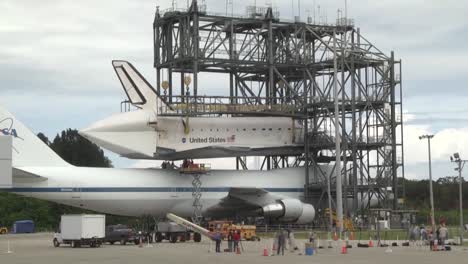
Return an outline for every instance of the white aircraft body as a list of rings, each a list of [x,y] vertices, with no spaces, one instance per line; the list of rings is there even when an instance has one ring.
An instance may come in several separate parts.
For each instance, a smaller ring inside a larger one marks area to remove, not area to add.
[[[130,103],[139,109],[129,112],[119,113],[99,121],[84,129],[80,130],[80,134],[99,146],[128,158],[141,159],[173,160],[188,159],[246,156],[289,155],[301,154],[303,150],[303,128],[300,123],[289,117],[272,117],[268,116],[234,117],[219,116],[215,117],[184,117],[172,115],[176,110],[174,105],[167,105],[165,101],[160,98],[154,89],[131,64],[125,61],[113,61],[113,65]]]
[[[133,216],[150,215],[163,217],[169,212],[185,217],[190,217],[193,211],[192,184],[192,177],[173,169],[126,169],[75,167],[64,161],[53,151],[7,111],[0,108],[0,131],[5,135],[13,137],[12,155],[13,169],[12,179],[3,179],[4,183],[12,180],[12,186],[0,190],[22,195],[111,214]],[[260,216],[279,221],[303,223],[309,223],[314,219],[315,213],[314,207],[300,200],[304,185],[304,168],[288,168],[268,171],[231,171],[225,170],[213,171],[202,176],[202,195],[203,215],[208,216],[232,216],[237,214]],[[2,180],[3,175],[0,175],[0,187]],[[309,174],[314,175],[312,169]],[[320,169],[327,170],[326,166]]]

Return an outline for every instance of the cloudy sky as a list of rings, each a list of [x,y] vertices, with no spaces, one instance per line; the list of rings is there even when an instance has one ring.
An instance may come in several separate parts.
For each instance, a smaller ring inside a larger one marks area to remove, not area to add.
[[[123,59],[131,61],[151,82],[155,83],[154,70],[152,66],[152,23],[155,9],[157,5],[163,9],[171,6],[172,1],[130,0],[95,1],[89,0],[71,1],[45,0],[0,0],[0,103],[36,132],[43,131],[52,139],[57,132],[69,127],[80,128],[120,110],[120,102],[125,97],[111,66],[111,59]],[[434,133],[433,145],[434,177],[454,175],[453,165],[448,162],[450,154],[457,151],[468,160],[468,51],[467,47],[468,21],[464,16],[468,9],[468,1],[452,0],[348,0],[348,14],[355,20],[363,35],[386,53],[394,50],[397,58],[403,59],[403,72],[402,76],[404,91],[406,176],[410,178],[426,178],[427,145],[417,139],[420,134]],[[344,0],[302,0],[301,13],[304,17],[309,9],[313,14],[314,3],[320,6],[322,20],[332,21],[336,17],[337,9],[344,7]],[[291,18],[293,14],[290,0],[265,1],[257,0],[257,6],[270,2],[280,8],[282,17]],[[206,0],[209,11],[225,12],[224,1]],[[234,0],[235,13],[242,13],[246,6],[254,4],[254,0]],[[117,166],[135,166],[135,161],[131,161],[109,154]],[[187,0],[178,0],[177,7],[184,7]],[[201,93],[211,93],[208,89]],[[296,8],[298,1],[293,1]]]

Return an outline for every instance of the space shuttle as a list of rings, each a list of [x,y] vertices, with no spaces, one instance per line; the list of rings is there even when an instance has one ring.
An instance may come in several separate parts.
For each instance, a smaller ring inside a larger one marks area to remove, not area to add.
[[[300,155],[303,151],[303,135],[304,131],[301,123],[289,117],[263,116],[218,116],[214,117],[202,116],[185,116],[178,114],[176,107],[167,103],[135,68],[132,64],[126,61],[116,60],[112,64],[127,97],[136,110],[127,112],[117,113],[105,119],[98,121],[79,131],[80,135],[101,147],[128,158],[133,159],[175,160],[190,159],[247,156],[289,155]]]

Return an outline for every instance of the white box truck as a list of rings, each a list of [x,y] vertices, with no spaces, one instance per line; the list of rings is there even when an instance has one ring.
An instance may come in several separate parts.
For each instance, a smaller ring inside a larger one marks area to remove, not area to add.
[[[55,247],[59,247],[62,244],[68,244],[72,247],[79,247],[82,245],[88,245],[91,247],[99,247],[104,242],[105,236],[105,215],[78,214],[80,215],[62,215],[61,218],[60,228],[59,232],[54,235],[53,243]]]

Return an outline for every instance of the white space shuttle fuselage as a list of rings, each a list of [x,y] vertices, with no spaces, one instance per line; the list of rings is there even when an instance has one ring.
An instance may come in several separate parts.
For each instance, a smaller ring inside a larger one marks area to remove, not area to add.
[[[303,151],[303,131],[300,124],[287,117],[196,117],[184,118],[173,116],[158,116],[150,110],[140,109],[130,112],[117,114],[95,123],[89,127],[79,131],[81,135],[100,146],[125,157],[137,159],[149,159],[172,160],[191,158],[208,158],[246,156],[281,155],[294,155]]]

